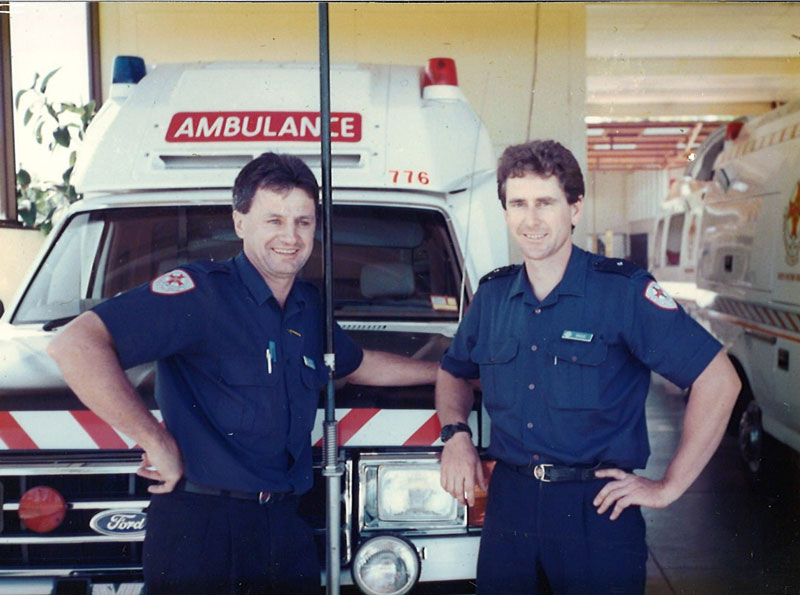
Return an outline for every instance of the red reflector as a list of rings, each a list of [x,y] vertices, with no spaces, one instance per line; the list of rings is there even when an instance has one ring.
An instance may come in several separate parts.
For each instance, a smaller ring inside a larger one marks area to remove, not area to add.
[[[20,500],[18,513],[23,524],[29,529],[38,533],[45,533],[53,530],[59,526],[64,518],[66,510],[66,502],[60,493],[53,488],[42,486],[37,486],[25,492]]]
[[[728,123],[726,131],[726,140],[732,141],[736,139],[741,131],[744,124],[741,120]]]
[[[481,527],[484,525],[488,493],[482,490],[480,487],[476,486],[475,491],[475,505],[468,508],[468,525],[471,527]],[[492,460],[483,460],[481,464],[486,484],[488,488],[495,465],[496,461]]]
[[[450,58],[433,58],[428,60],[424,75],[423,88],[432,85],[447,85],[456,86],[458,85],[455,61]]]

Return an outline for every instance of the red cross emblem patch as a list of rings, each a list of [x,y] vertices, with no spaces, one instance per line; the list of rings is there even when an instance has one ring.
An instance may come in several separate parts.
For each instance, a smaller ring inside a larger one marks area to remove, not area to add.
[[[674,310],[678,309],[678,306],[674,299],[655,281],[651,281],[647,286],[644,293],[645,298],[660,308],[667,310]]]
[[[151,282],[151,292],[163,295],[174,295],[184,293],[191,290],[195,287],[194,281],[186,271],[179,269],[175,269],[160,276]]]

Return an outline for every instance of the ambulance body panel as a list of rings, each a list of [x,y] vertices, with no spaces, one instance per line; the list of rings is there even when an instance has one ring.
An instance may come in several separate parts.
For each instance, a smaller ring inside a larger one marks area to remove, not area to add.
[[[704,199],[713,184],[713,166],[723,147],[727,126],[722,126],[711,133],[697,150],[695,159],[688,164],[681,178],[673,182],[662,204],[663,214],[656,219],[652,234],[653,240],[648,269],[659,281],[662,287],[691,313],[695,311],[698,302],[704,302],[708,297],[705,291],[697,287],[696,281]]]
[[[133,441],[87,411],[66,386],[45,348],[52,335],[71,319],[101,301],[195,259],[228,259],[242,249],[231,223],[231,186],[241,166],[265,151],[292,153],[304,159],[321,180],[317,65],[255,63],[157,64],[138,81],[115,81],[110,97],[90,126],[73,178],[84,199],[72,205],[50,236],[24,284],[0,320],[0,500],[4,522],[0,529],[0,593],[17,593],[21,583],[58,589],[63,581],[83,581],[90,592],[137,592],[141,587],[141,542],[144,534],[97,534],[98,517],[108,511],[141,515],[147,504],[146,481],[134,475],[141,452]],[[482,275],[508,263],[507,235],[494,179],[494,159],[486,130],[456,85],[454,68],[441,80],[416,67],[353,64],[332,67],[332,159],[336,319],[361,346],[436,361],[442,356]],[[351,567],[358,562],[358,548],[383,534],[400,537],[407,554],[418,560],[420,581],[453,581],[473,579],[483,511],[464,508],[442,491],[438,481],[439,424],[433,405],[433,386],[376,388],[347,385],[337,390],[336,410],[345,465],[342,506],[342,583],[352,584]],[[39,484],[59,489],[69,504],[66,521],[51,533],[36,534],[25,529],[17,514],[23,492]],[[322,540],[324,528],[324,484],[318,449],[315,459],[315,486],[301,504]],[[126,372],[149,408],[160,419],[154,397],[154,367],[149,363]],[[404,490],[428,494],[420,510],[386,514],[378,502],[390,497],[402,503]],[[488,421],[479,399],[468,420],[479,447],[488,445]],[[321,285],[320,228],[316,230],[315,249],[301,276]],[[322,446],[322,409],[311,434],[314,446]],[[383,275],[376,263],[401,272],[399,281]]]
[[[715,164],[714,183],[705,194],[702,217],[702,236],[697,284],[711,295],[699,313],[715,334],[724,341],[754,399],[750,404],[746,391],[735,412],[741,417],[740,445],[751,469],[758,470],[763,442],[762,430],[800,452],[800,289],[800,118],[800,103],[791,103],[741,123],[729,125],[729,137]]]

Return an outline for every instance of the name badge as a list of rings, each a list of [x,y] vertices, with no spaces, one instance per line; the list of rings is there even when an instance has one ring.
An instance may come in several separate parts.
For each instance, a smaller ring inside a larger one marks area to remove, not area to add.
[[[570,340],[584,342],[591,342],[593,338],[593,333],[565,330],[562,334],[561,338],[566,340]]]
[[[312,369],[316,369],[316,367],[314,361],[306,356],[303,356],[303,361],[306,366]]]

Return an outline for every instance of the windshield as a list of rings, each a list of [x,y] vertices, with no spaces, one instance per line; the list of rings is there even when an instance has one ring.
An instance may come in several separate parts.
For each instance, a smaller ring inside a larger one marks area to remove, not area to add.
[[[241,242],[233,231],[230,206],[210,206],[138,207],[102,210],[75,215],[60,234],[29,287],[13,319],[14,324],[43,323],[75,316],[103,300],[154,278],[182,264],[196,260],[225,260],[241,251]],[[455,319],[458,313],[459,271],[444,217],[438,212],[422,209],[334,205],[334,295],[337,314],[356,318],[407,319],[421,318]],[[313,254],[300,275],[322,289],[321,233],[318,227]]]

